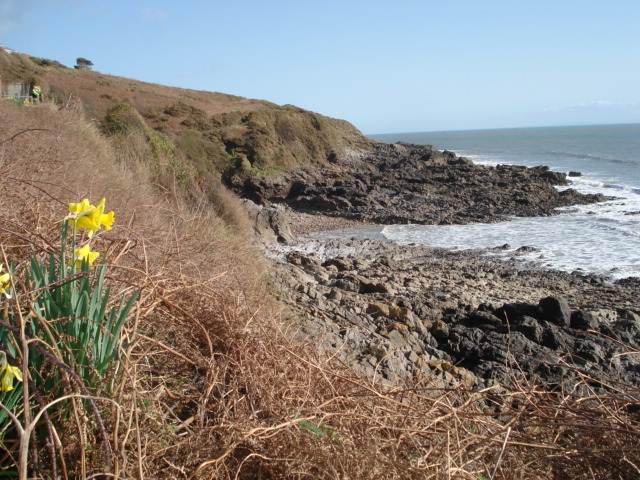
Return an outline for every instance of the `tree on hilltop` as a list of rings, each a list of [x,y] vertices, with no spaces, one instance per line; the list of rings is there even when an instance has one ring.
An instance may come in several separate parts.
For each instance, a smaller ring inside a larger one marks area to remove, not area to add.
[[[78,57],[80,58],[77,58],[75,68],[78,69],[82,69],[91,70],[92,65],[93,67],[93,62],[85,58],[81,57]]]

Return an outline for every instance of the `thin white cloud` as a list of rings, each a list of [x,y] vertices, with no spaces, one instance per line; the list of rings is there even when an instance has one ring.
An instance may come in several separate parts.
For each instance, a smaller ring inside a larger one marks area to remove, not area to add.
[[[596,109],[633,109],[640,108],[640,102],[617,102],[605,100],[596,100],[598,101],[582,102],[567,106],[555,106],[544,108],[543,111],[548,112],[558,111]]]
[[[149,22],[158,23],[163,22],[167,20],[169,16],[165,11],[161,10],[157,10],[150,8],[144,8],[141,12],[141,17],[144,21]]]

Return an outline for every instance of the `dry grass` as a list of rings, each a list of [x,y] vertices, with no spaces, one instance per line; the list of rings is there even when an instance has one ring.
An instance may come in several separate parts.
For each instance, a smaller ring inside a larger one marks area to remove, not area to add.
[[[474,392],[458,389],[445,391],[432,388],[428,377],[416,378],[410,385],[382,386],[361,377],[314,345],[303,343],[293,321],[268,297],[268,271],[251,245],[241,220],[233,221],[236,233],[215,213],[204,192],[185,201],[169,183],[155,186],[150,182],[158,180],[138,156],[147,147],[126,148],[126,143],[108,143],[76,110],[26,109],[0,103],[0,241],[7,255],[17,263],[33,252],[52,250],[69,201],[107,197],[107,207],[116,211],[117,228],[97,239],[111,266],[111,281],[118,292],[141,287],[141,297],[129,321],[123,345],[121,369],[114,397],[120,407],[104,406],[115,464],[111,478],[330,479],[548,479],[552,478],[627,479],[640,477],[640,428],[633,411],[639,402],[637,389],[613,384],[611,396],[547,393],[531,385]],[[69,478],[86,478],[104,469],[100,456],[87,454],[81,444],[95,441],[90,433],[70,429],[60,434],[65,446],[65,463]],[[238,217],[231,197],[221,195]]]
[[[131,105],[144,115],[151,114],[155,111],[163,112],[168,106],[184,103],[198,106],[207,116],[211,116],[229,112],[246,112],[268,108],[274,106],[268,102],[229,95],[164,86],[90,71],[50,69],[41,75],[50,86],[65,94],[58,100],[82,100],[89,118],[102,119],[108,108],[114,104],[125,103]],[[179,129],[177,119],[163,114],[164,120],[172,122],[171,129]]]

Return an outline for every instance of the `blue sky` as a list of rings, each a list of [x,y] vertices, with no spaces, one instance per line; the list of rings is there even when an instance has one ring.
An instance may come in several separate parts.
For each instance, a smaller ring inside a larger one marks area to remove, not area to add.
[[[0,43],[24,53],[55,60],[72,67],[79,56],[92,60],[96,71],[155,83],[231,94],[289,104],[350,121],[366,134],[423,131],[640,122],[640,0],[421,0],[212,0],[208,1],[68,0],[0,0]]]

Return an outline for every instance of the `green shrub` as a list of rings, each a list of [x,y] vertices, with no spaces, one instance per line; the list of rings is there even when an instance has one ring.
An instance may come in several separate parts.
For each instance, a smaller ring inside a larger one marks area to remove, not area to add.
[[[145,122],[136,109],[127,104],[117,104],[112,106],[108,109],[101,126],[103,132],[108,135],[120,135],[129,133],[133,131],[145,130]]]
[[[65,68],[65,69],[69,67],[67,67],[61,63],[55,60],[52,60],[44,58],[34,57],[30,57],[30,60],[37,65],[43,67]]]

